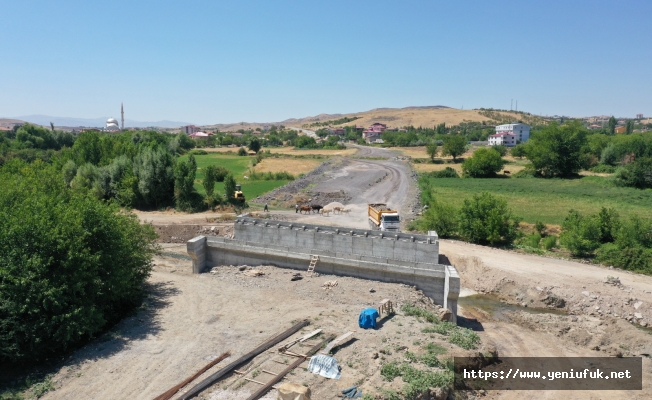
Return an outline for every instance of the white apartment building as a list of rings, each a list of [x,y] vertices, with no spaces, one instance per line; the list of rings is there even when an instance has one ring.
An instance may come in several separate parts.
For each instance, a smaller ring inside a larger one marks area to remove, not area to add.
[[[516,140],[515,135],[509,132],[500,132],[502,133],[497,133],[489,136],[488,140],[490,146],[503,145],[508,147],[512,147],[516,145]]]
[[[526,124],[518,123],[513,123],[509,124],[505,124],[496,126],[496,134],[506,133],[510,133],[514,135],[517,142],[525,142],[529,139],[530,133],[530,126]]]

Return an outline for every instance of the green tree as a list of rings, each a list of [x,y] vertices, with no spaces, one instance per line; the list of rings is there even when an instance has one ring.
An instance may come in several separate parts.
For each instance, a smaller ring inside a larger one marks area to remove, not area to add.
[[[615,131],[617,124],[617,122],[614,116],[611,116],[608,121],[608,133],[612,135],[615,135]]]
[[[139,194],[145,206],[152,206],[157,207],[168,204],[173,200],[174,194],[174,160],[169,152],[159,147],[153,149],[148,147],[142,149],[138,155],[134,158],[133,165],[133,170],[134,174],[138,179],[138,188]]]
[[[464,239],[473,243],[497,245],[498,244],[510,244],[516,239],[519,221],[513,215],[511,210],[508,206],[506,200],[495,197],[485,192],[479,195],[474,195],[472,199],[465,199],[458,217],[460,234]]]
[[[76,140],[72,148],[75,160],[78,165],[82,165],[86,163],[90,163],[94,165],[98,165],[102,157],[102,151],[100,141],[100,137],[97,132],[87,131],[80,134]]]
[[[466,150],[467,145],[467,141],[465,137],[457,135],[455,136],[448,136],[444,139],[444,143],[442,149],[442,156],[446,156],[448,155],[452,156],[454,161],[455,161],[457,157],[463,154]]]
[[[627,120],[626,125],[626,134],[630,134],[633,133],[634,125],[634,121],[632,120]]]
[[[466,159],[461,166],[465,176],[476,178],[483,178],[496,176],[496,173],[500,171],[506,163],[498,152],[493,149],[481,148],[474,152],[473,156]]]
[[[249,150],[250,150],[257,154],[260,151],[261,147],[261,142],[256,138],[252,138],[254,139],[251,139],[248,146]]]
[[[140,302],[144,283],[150,273],[152,258],[156,251],[155,232],[151,226],[140,223],[135,215],[123,213],[115,204],[99,201],[94,198],[70,189],[65,185],[62,175],[53,168],[37,163],[30,166],[25,165],[18,174],[0,173],[0,361],[5,365],[45,360],[90,339],[125,316]]]
[[[431,161],[434,161],[434,159],[438,152],[438,147],[437,143],[433,142],[431,142],[426,145],[426,151],[428,155],[431,159]]]
[[[247,156],[248,154],[245,148],[244,147],[240,147],[237,154],[239,155],[237,156]]]
[[[77,171],[77,167],[74,161],[72,160],[68,160],[64,165],[62,169],[63,178],[66,185],[70,186],[69,185],[76,175]]]
[[[174,171],[174,194],[176,206],[177,209],[185,211],[193,211],[193,202],[195,193],[194,184],[197,166],[194,156],[190,154],[187,161],[181,161],[177,162]]]
[[[228,174],[228,170],[226,170],[223,166],[211,165],[206,167],[204,171],[204,176],[203,185],[208,195],[213,196],[214,186],[216,182],[223,182],[225,178]]]
[[[233,203],[235,194],[236,186],[236,182],[234,176],[230,173],[229,173],[224,180],[224,187],[226,200],[230,203]]]
[[[519,159],[526,156],[526,144],[524,143],[519,143],[509,151],[512,157],[518,157]]]
[[[548,177],[567,177],[575,175],[582,169],[582,148],[585,143],[586,132],[578,120],[563,125],[559,125],[552,123],[533,135],[533,137],[528,141],[526,153],[528,158],[532,163],[534,169],[539,176]]]
[[[501,144],[502,145],[498,145],[492,146],[490,148],[495,151],[502,157],[505,157],[503,156],[507,155],[508,149],[506,146]]]

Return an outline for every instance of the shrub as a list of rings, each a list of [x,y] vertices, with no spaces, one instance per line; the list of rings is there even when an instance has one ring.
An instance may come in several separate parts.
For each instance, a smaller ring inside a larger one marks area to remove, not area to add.
[[[248,155],[247,151],[244,147],[240,147],[237,153],[238,156],[246,156]]]
[[[614,177],[614,183],[618,186],[625,186],[639,188],[639,189],[652,188],[652,158],[637,158],[634,162],[627,164],[627,165],[616,170]]]
[[[524,143],[519,143],[514,147],[510,150],[510,154],[512,157],[516,157],[521,158],[526,156],[525,145]]]
[[[536,221],[534,227],[535,231],[541,235],[541,236],[545,236],[546,226],[544,223],[540,221]]]
[[[452,331],[449,337],[449,342],[467,350],[474,349],[480,341],[479,335],[470,329],[460,328]]]
[[[68,189],[61,174],[52,169],[38,165],[24,168],[21,174],[11,175],[0,172],[0,359],[4,362],[21,363],[41,360],[68,349],[81,341],[89,339],[120,319],[140,301],[144,282],[150,273],[152,257],[156,250],[154,230],[148,225],[141,225],[135,215],[121,213],[117,205],[100,201],[85,193]]]
[[[456,170],[450,167],[444,167],[446,168],[440,171],[434,171],[429,173],[429,176],[435,178],[459,178],[459,176]]]
[[[560,236],[560,243],[568,249],[573,256],[586,256],[591,254],[600,246],[601,232],[599,221],[595,218],[588,218],[583,216],[575,210],[570,210],[562,225],[562,232]]]
[[[608,243],[601,246],[596,253],[596,261],[606,265],[610,265],[641,273],[652,274],[652,249],[640,247],[641,246],[623,248],[613,243]]]
[[[208,152],[202,149],[194,149],[190,151],[189,150],[188,154],[193,155],[207,155],[208,153]]]
[[[439,237],[444,238],[448,238],[456,236],[458,229],[458,223],[457,219],[458,211],[452,206],[436,201],[432,201],[420,220],[419,221],[417,226],[424,231],[428,231],[432,230],[436,231]]]
[[[616,167],[611,165],[600,164],[591,168],[590,171],[597,173],[613,173],[616,171]]]
[[[538,250],[541,239],[541,235],[537,233],[534,234],[526,236],[522,239],[521,244],[529,247],[536,248],[537,248]]]
[[[555,235],[551,235],[544,238],[543,237],[542,245],[544,249],[548,251],[557,246],[557,238]]]
[[[511,244],[517,236],[518,220],[514,217],[505,200],[495,197],[486,192],[479,195],[474,195],[472,199],[465,199],[462,207],[458,215],[459,227],[459,232],[462,237],[471,242],[481,244],[489,244],[493,245],[502,244]]]

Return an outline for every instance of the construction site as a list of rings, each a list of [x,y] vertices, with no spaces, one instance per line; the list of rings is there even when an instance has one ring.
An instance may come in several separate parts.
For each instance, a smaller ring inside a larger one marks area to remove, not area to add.
[[[155,225],[162,248],[149,281],[148,296],[140,310],[99,339],[71,355],[52,377],[56,390],[46,393],[44,399],[109,398],[158,399],[326,399],[349,398],[380,399],[486,399],[558,398],[555,391],[480,390],[452,391],[450,364],[453,357],[470,357],[480,365],[507,357],[571,357],[576,356],[643,357],[643,391],[564,391],[569,399],[643,399],[651,397],[652,349],[648,322],[652,323],[652,278],[598,266],[440,239],[435,231],[424,235],[404,233],[405,224],[420,211],[414,171],[395,152],[367,147],[355,156],[335,157],[302,178],[252,201],[273,206],[269,213],[253,212],[238,216],[209,213],[137,212],[142,222]],[[299,212],[298,203],[319,203],[330,213]],[[396,213],[402,229],[391,229]],[[374,326],[363,325],[363,317],[370,315]],[[381,210],[389,213],[384,230]]]

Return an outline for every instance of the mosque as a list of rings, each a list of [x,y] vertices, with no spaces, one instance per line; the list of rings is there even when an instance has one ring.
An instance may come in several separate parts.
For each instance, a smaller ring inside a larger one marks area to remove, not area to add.
[[[122,102],[121,104],[121,126],[118,125],[118,121],[114,118],[110,118],[106,121],[106,125],[104,129],[105,131],[110,132],[117,132],[123,130],[124,130],[124,110]]]

